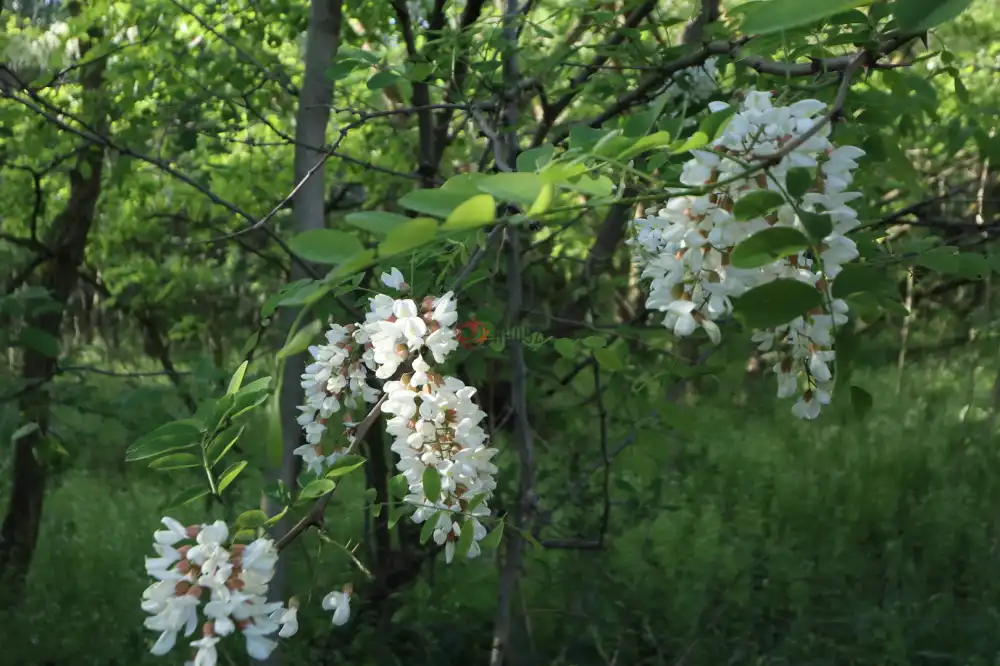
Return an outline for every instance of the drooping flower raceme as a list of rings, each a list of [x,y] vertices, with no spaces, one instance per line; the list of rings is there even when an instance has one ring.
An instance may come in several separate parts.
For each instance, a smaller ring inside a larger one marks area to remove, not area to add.
[[[174,647],[179,632],[190,638],[200,623],[199,608],[203,617],[201,637],[189,643],[196,651],[192,662],[197,666],[214,666],[217,662],[217,643],[224,637],[237,631],[242,634],[248,655],[257,660],[266,660],[277,644],[274,636],[289,637],[297,631],[296,606],[294,600],[287,608],[280,602],[267,602],[268,585],[273,575],[278,556],[273,540],[263,537],[247,545],[224,546],[230,534],[224,521],[187,527],[169,516],[161,520],[166,529],[154,532],[154,548],[158,556],[146,559],[146,572],[156,580],[143,594],[142,609],[150,614],[144,626],[160,633],[150,652],[155,655],[164,655]]]
[[[687,68],[678,72],[672,77],[671,81],[664,91],[668,101],[668,105],[680,98],[686,96],[695,104],[706,101],[719,89],[716,79],[718,72],[716,58],[709,58],[701,65]]]
[[[414,523],[435,519],[434,540],[445,548],[446,561],[451,562],[463,530],[471,530],[466,555],[473,558],[481,552],[478,543],[488,533],[479,519],[491,515],[487,502],[496,486],[493,475],[498,471],[491,461],[496,452],[480,424],[486,415],[473,401],[476,390],[454,377],[444,376],[435,370],[459,346],[455,331],[458,315],[452,292],[437,298],[429,296],[418,302],[408,298],[395,299],[385,293],[373,296],[364,322],[345,327],[334,324],[327,333],[327,344],[309,348],[314,360],[302,376],[306,399],[299,422],[304,428],[308,444],[295,450],[309,468],[319,474],[347,449],[325,455],[320,445],[328,419],[344,405],[353,409],[360,400],[373,404],[384,394],[383,413],[390,416],[385,426],[394,440],[391,449],[400,456],[396,466],[408,481],[409,493],[404,501],[416,507],[413,516]],[[387,287],[400,291],[409,291],[401,272],[395,268],[381,276]],[[343,614],[347,601],[328,595],[329,607]],[[385,383],[381,391],[366,384],[370,374]],[[348,413],[348,446],[354,445],[351,430],[353,417]]]
[[[847,322],[848,304],[832,296],[832,285],[844,264],[858,257],[857,247],[845,234],[858,225],[857,214],[848,204],[861,194],[848,191],[857,161],[865,152],[852,146],[834,147],[829,140],[830,124],[824,122],[817,133],[790,151],[786,147],[813,127],[825,105],[817,100],[803,100],[788,106],[773,106],[770,93],[750,91],[710,150],[692,150],[693,157],[683,167],[681,183],[704,194],[683,194],[684,190],[671,190],[666,206],[634,222],[635,234],[629,241],[644,278],[651,279],[647,307],[666,313],[663,324],[679,336],[688,336],[701,327],[716,344],[722,335],[716,322],[732,313],[732,299],[775,279],[794,279],[820,290],[824,306],[771,329],[755,331],[752,338],[762,352],[777,352],[773,370],[778,380],[778,397],[785,398],[800,394],[792,413],[803,419],[817,418],[822,405],[829,403],[833,386],[834,338],[836,327]],[[789,227],[808,233],[801,217],[813,213],[828,216],[833,229],[811,249],[755,268],[735,268],[729,260],[734,247],[754,234],[772,227]],[[763,188],[779,192],[787,201],[771,213],[747,220],[737,220],[733,213],[734,204],[749,193]],[[795,198],[789,194],[788,172],[798,167],[808,169],[813,178],[806,192]],[[780,153],[781,159],[765,171],[748,172],[748,165]],[[727,109],[728,105],[714,101],[708,106],[713,112]]]

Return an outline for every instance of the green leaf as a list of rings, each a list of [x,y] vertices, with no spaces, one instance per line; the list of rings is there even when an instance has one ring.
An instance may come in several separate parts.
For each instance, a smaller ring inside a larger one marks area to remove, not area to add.
[[[336,486],[336,482],[323,478],[317,479],[307,484],[300,493],[298,499],[303,500],[316,498],[331,492]]]
[[[220,494],[233,482],[246,467],[249,461],[240,461],[228,467],[219,478],[217,489]]]
[[[594,335],[596,336],[589,336],[583,339],[582,340],[582,344],[589,349],[598,349],[606,346],[607,342],[606,337]]]
[[[516,163],[516,168],[518,172],[536,172],[545,166],[550,162],[555,150],[554,146],[550,144],[546,144],[523,151],[517,156]]]
[[[815,176],[812,170],[806,167],[796,167],[789,170],[786,177],[786,188],[790,196],[794,199],[800,199],[809,189],[815,183]]]
[[[963,252],[958,255],[959,261],[957,273],[964,277],[975,280],[982,279],[990,273],[990,267],[989,262],[985,256],[979,253],[973,252]]]
[[[491,194],[501,200],[529,206],[536,200],[541,192],[544,181],[540,175],[533,173],[498,173],[489,176],[479,181],[477,185],[481,191]]]
[[[489,174],[482,173],[478,173],[459,174],[448,179],[441,187],[441,189],[458,194],[463,194],[467,198],[481,194],[481,192],[478,187],[478,183],[489,176]]]
[[[242,434],[247,424],[242,425],[230,427],[215,437],[215,439],[209,444],[206,455],[212,466],[218,464],[226,454],[231,449]],[[235,435],[232,431],[235,430]]]
[[[250,529],[242,529],[237,531],[232,538],[233,543],[241,543],[245,542],[248,543],[253,541],[257,538],[257,534],[256,530]]]
[[[285,506],[282,510],[266,520],[263,526],[267,527],[277,523],[279,521],[288,513],[289,507]]]
[[[250,337],[244,345],[241,351],[240,355],[243,357],[247,357],[251,351],[255,349],[259,341],[260,331],[255,331]]]
[[[58,339],[44,330],[29,325],[24,327],[21,332],[19,338],[21,345],[31,349],[49,358],[58,358],[60,349],[60,344]]]
[[[179,137],[179,146],[182,152],[186,152],[194,150],[197,146],[198,142],[198,134],[194,130],[188,129],[181,130]]]
[[[772,328],[789,322],[811,310],[821,307],[823,302],[822,295],[815,287],[793,279],[778,279],[769,283],[753,288],[734,301],[734,309],[744,320],[747,326],[754,329]]]
[[[245,511],[235,519],[235,525],[240,528],[247,529],[254,529],[262,527],[266,524],[269,519],[267,513],[258,509]]]
[[[784,257],[795,255],[806,250],[810,247],[809,240],[800,232],[793,228],[776,226],[757,232],[735,246],[730,257],[731,264],[736,268],[745,269],[757,268],[771,263]]]
[[[232,376],[226,394],[231,395],[235,394],[240,388],[250,361],[245,360],[239,367]]]
[[[187,453],[176,453],[157,459],[150,463],[149,468],[156,470],[170,470],[197,467],[202,464],[201,458],[193,454]]]
[[[832,298],[842,299],[856,293],[876,291],[891,285],[888,281],[884,272],[875,269],[868,265],[852,263],[844,266],[842,270],[833,281],[832,288]]]
[[[436,468],[432,467],[428,467],[423,471],[422,479],[424,494],[430,501],[435,502],[439,499],[441,492],[441,479],[440,474]]]
[[[402,207],[416,212],[441,218],[447,218],[455,208],[475,194],[454,188],[442,189],[415,189],[405,195],[398,200],[398,204]]]
[[[355,60],[345,60],[331,65],[326,71],[326,76],[335,81],[341,80],[354,71],[365,66],[364,64]]]
[[[854,362],[859,348],[857,335],[853,326],[839,326],[836,332],[834,347],[836,351],[835,385],[838,391],[848,383],[853,372]]]
[[[927,30],[957,17],[971,5],[972,0],[896,0],[892,5],[893,12],[900,28],[908,32],[917,32]]]
[[[666,93],[660,95],[646,111],[637,114],[627,119],[624,129],[624,136],[633,138],[644,137],[651,130],[662,113],[666,105],[670,100],[670,96]]]
[[[710,141],[708,135],[701,131],[697,131],[677,147],[670,151],[674,154],[679,154],[703,147]]]
[[[399,474],[392,477],[389,485],[392,496],[398,499],[405,497],[409,491],[409,484],[406,477],[402,474]]]
[[[39,430],[39,424],[32,422],[23,425],[13,432],[10,439],[12,445],[20,439],[29,435]]]
[[[269,296],[264,302],[261,308],[261,316],[266,318],[272,316],[276,309],[287,298],[295,294],[299,291],[307,288],[315,282],[310,279],[302,279],[286,284],[276,293]]]
[[[502,537],[505,523],[501,520],[493,530],[491,530],[489,534],[480,541],[480,546],[482,550],[490,549],[494,549],[498,547]]]
[[[244,393],[240,392],[235,398],[230,417],[231,419],[235,419],[240,416],[264,403],[271,394],[269,389],[262,390]]]
[[[320,333],[323,324],[319,320],[314,320],[309,323],[298,330],[294,335],[277,354],[277,358],[280,359],[296,355],[304,351],[316,340]]]
[[[393,529],[403,515],[403,505],[395,503],[389,503],[388,508],[388,517],[387,526],[389,530]]]
[[[641,138],[617,155],[616,159],[620,161],[627,160],[635,156],[647,151],[669,145],[671,142],[671,136],[669,132],[663,131],[659,131]]]
[[[561,184],[562,187],[594,197],[606,197],[612,195],[614,184],[607,176],[601,175],[593,176],[589,174],[584,174],[577,177],[572,178]]]
[[[288,243],[291,250],[302,258],[313,262],[333,265],[340,263],[364,248],[356,236],[345,232],[328,229],[315,229],[303,232],[291,238]]]
[[[829,0],[825,1],[813,0],[809,1],[797,0],[767,0],[746,6],[741,27],[742,32],[751,35],[765,35],[800,27],[822,20],[861,5],[866,4],[865,0]]]
[[[467,521],[462,523],[462,529],[456,544],[455,547],[454,557],[467,557],[473,543],[474,531],[471,524]]]
[[[729,121],[738,111],[738,107],[731,105],[728,107],[712,113],[705,118],[699,125],[699,131],[703,133],[707,136],[709,141],[717,139],[723,132]]]
[[[126,461],[131,462],[145,459],[163,454],[170,451],[187,448],[195,445],[200,438],[202,431],[201,423],[193,419],[185,419],[165,424],[133,443],[126,451]]]
[[[379,245],[378,250],[379,257],[385,257],[409,251],[431,242],[435,238],[437,231],[437,223],[434,219],[422,217],[410,220],[410,222],[391,231]]]
[[[851,402],[854,408],[856,414],[859,419],[863,419],[873,406],[873,396],[865,390],[853,384],[850,389],[851,398]]]
[[[194,486],[181,491],[174,496],[165,504],[165,508],[170,508],[184,506],[206,496],[210,493],[209,489],[203,486]]]
[[[377,65],[383,57],[377,53],[367,50],[344,45],[341,45],[338,50],[338,58],[348,58],[365,61],[371,65]]]
[[[527,212],[528,216],[537,216],[546,212],[551,205],[555,194],[555,189],[553,185],[549,183],[544,183],[538,197]]]
[[[734,203],[733,214],[737,220],[750,220],[765,216],[766,214],[785,203],[784,197],[778,192],[767,189],[759,189],[747,193]]]
[[[333,478],[345,475],[359,468],[365,464],[366,458],[359,455],[349,454],[337,458],[329,470],[323,475],[327,478]]]
[[[439,513],[435,513],[428,518],[423,525],[419,537],[420,544],[422,545],[429,541],[435,530],[438,519]]]
[[[565,338],[559,338],[554,341],[554,346],[557,352],[558,353],[565,358],[572,359],[576,357],[577,349],[575,341]]]
[[[410,218],[400,214],[383,211],[364,211],[347,214],[344,219],[346,223],[372,233],[382,235],[390,232],[397,227],[410,221]]]
[[[969,94],[967,88],[956,73],[953,77],[954,90],[957,98],[964,104],[969,104]]]
[[[592,146],[596,145],[608,132],[604,130],[599,130],[583,125],[577,125],[571,128],[569,136],[569,147],[574,150],[578,149],[585,152],[590,150]]]
[[[379,90],[395,83],[403,78],[400,75],[390,71],[382,71],[377,73],[369,79],[366,85],[369,90]]]
[[[959,252],[957,248],[949,246],[943,246],[934,248],[920,255],[917,259],[918,264],[938,273],[953,274],[960,272]]]
[[[802,224],[812,239],[819,242],[829,236],[833,229],[833,222],[829,215],[824,213],[817,213],[805,211],[799,212],[799,218]]]
[[[376,262],[376,252],[372,249],[365,249],[346,260],[333,271],[328,277],[332,279],[347,277],[364,269]]]
[[[465,508],[465,513],[471,513],[488,498],[489,493],[485,492],[481,492],[476,494],[468,503]]]
[[[624,366],[621,360],[613,349],[609,348],[596,349],[592,352],[595,358],[601,367],[612,372],[624,370]]]
[[[492,223],[495,219],[496,202],[491,194],[481,194],[466,200],[451,212],[442,227],[443,230],[456,230],[460,231],[477,228]]]

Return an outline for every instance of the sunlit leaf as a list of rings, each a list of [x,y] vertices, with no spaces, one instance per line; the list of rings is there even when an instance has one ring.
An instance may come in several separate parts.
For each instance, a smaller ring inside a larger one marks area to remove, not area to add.
[[[466,200],[451,212],[442,227],[443,230],[458,231],[477,228],[492,223],[495,219],[496,202],[491,194],[481,194]]]
[[[344,232],[327,229],[315,229],[300,233],[290,239],[288,244],[292,251],[304,259],[318,263],[331,264],[337,264],[363,249],[361,243],[355,235]]]
[[[378,253],[380,257],[386,257],[415,249],[432,241],[436,236],[438,225],[436,221],[430,218],[416,218],[390,232],[378,247]]]

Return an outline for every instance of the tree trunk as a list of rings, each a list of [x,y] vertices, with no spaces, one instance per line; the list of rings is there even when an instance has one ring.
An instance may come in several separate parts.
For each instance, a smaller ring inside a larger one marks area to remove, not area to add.
[[[19,408],[25,422],[38,424],[35,431],[17,440],[14,447],[11,500],[0,533],[0,606],[12,607],[22,596],[39,534],[47,475],[41,448],[47,438],[51,401],[44,387],[56,374],[58,360],[27,346],[24,351],[23,376],[26,386],[33,387],[20,397]],[[101,192],[101,176],[105,151],[98,143],[84,148],[70,174],[70,196],[65,208],[56,216],[45,238],[47,257],[37,280],[38,285],[48,290],[52,299],[61,307],[26,316],[25,324],[58,339],[62,328],[64,308],[77,285],[79,268],[83,261],[88,235],[94,221],[96,204]],[[85,117],[92,119],[93,126],[103,133],[107,125],[107,112],[96,93],[101,87],[107,58],[97,58],[81,68]],[[90,44],[81,47],[81,59],[85,58]]]
[[[316,166],[327,156],[305,146],[320,147],[325,145],[333,92],[333,81],[324,73],[335,57],[339,46],[342,15],[341,0],[312,0],[307,35],[304,82],[300,92],[296,122],[294,168],[295,185],[305,182],[292,199],[294,226],[297,233],[324,227],[325,165]],[[306,357],[304,353],[286,359],[281,379],[280,408],[282,439],[282,453],[280,466],[268,471],[268,481],[282,480],[294,493],[298,472],[298,458],[292,453],[303,441],[301,428],[297,422],[298,410],[304,395],[300,385],[300,377]],[[287,566],[287,554],[282,554],[269,588],[272,600],[283,600]],[[298,314],[297,309],[289,308],[280,312],[282,328],[287,334]],[[280,539],[289,527],[287,516],[272,528],[272,539]],[[262,500],[263,508],[271,517],[283,508],[265,496]],[[302,267],[293,262],[291,280],[308,277]],[[273,656],[269,663],[276,663]]]

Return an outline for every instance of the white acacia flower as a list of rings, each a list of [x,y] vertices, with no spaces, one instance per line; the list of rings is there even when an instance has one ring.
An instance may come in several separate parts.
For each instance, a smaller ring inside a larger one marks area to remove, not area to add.
[[[381,273],[381,281],[388,287],[395,290],[400,291],[406,290],[408,285],[406,283],[402,273],[398,268],[392,267],[389,273]]]
[[[793,279],[814,287],[823,294],[823,306],[770,329],[753,331],[751,339],[760,352],[777,355],[776,374],[779,398],[802,395],[792,413],[802,418],[814,418],[828,401],[833,375],[835,328],[848,323],[848,308],[842,300],[832,298],[833,283],[846,264],[858,258],[857,246],[846,234],[858,226],[858,213],[848,204],[861,195],[848,190],[858,161],[865,152],[852,146],[835,147],[830,141],[830,126],[820,115],[826,104],[809,98],[786,105],[776,104],[769,91],[748,91],[710,149],[693,150],[681,170],[680,183],[704,191],[668,190],[664,207],[647,209],[647,218],[633,221],[634,233],[628,242],[642,278],[650,282],[647,307],[665,313],[663,325],[681,338],[702,327],[714,344],[722,341],[719,323],[733,312],[733,301],[753,289],[778,279]],[[729,256],[746,239],[772,226],[804,230],[797,212],[828,214],[833,230],[812,250],[772,261],[752,270],[732,267]],[[751,220],[737,221],[731,212],[740,199],[763,188],[787,195],[788,178],[793,168],[805,168],[811,177],[802,196]],[[764,173],[748,173],[745,166],[778,154],[781,158]],[[712,113],[730,108],[729,103],[712,101],[707,105]],[[789,145],[807,131],[814,134],[805,142]]]
[[[157,544],[161,544],[167,546],[172,546],[182,540],[189,538],[187,528],[178,521],[169,517],[164,517],[161,521],[167,529],[154,532],[154,540]]]
[[[197,652],[193,664],[196,666],[216,666],[218,662],[218,657],[216,645],[219,641],[218,637],[206,636],[202,638],[191,642],[191,646],[197,648]]]
[[[287,638],[296,634],[298,630],[297,610],[296,606],[285,609],[279,609],[274,612],[272,619],[278,623],[281,627],[278,634],[281,638]]]
[[[170,517],[162,520],[168,529],[155,534],[156,541],[173,541],[172,545],[153,543],[160,558],[147,558],[147,568],[151,576],[162,578],[143,592],[142,609],[151,615],[143,621],[146,628],[160,633],[151,648],[151,654],[162,655],[174,648],[179,632],[189,637],[199,624],[199,608],[206,619],[203,637],[190,643],[197,651],[191,664],[198,666],[215,666],[218,660],[217,645],[220,639],[241,629],[251,658],[266,659],[276,644],[272,636],[287,637],[298,629],[294,603],[289,612],[277,613],[282,603],[267,603],[268,583],[273,576],[277,555],[274,542],[265,536],[246,546],[238,545],[226,548],[229,530],[224,520],[186,529]],[[175,539],[182,529],[187,545]],[[201,600],[207,590],[208,601],[202,606]]]
[[[346,624],[350,617],[350,590],[346,588],[342,591],[332,591],[325,596],[322,602],[323,610],[333,610],[332,623],[339,626]]]

